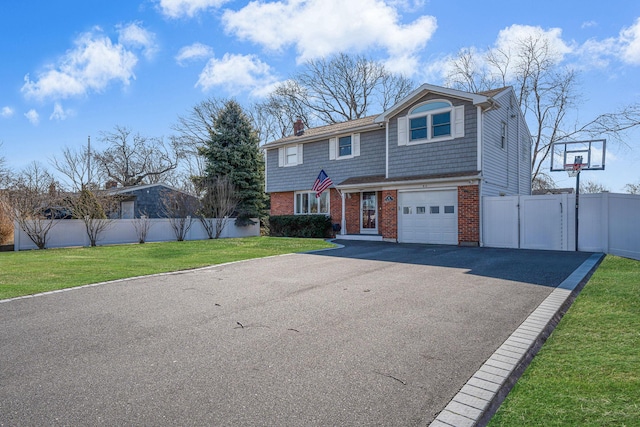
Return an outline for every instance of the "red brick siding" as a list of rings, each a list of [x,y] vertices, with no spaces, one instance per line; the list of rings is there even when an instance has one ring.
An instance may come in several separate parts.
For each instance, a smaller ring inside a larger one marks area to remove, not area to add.
[[[275,192],[270,194],[270,205],[271,203],[270,215],[294,215],[294,192]]]
[[[347,234],[360,234],[360,193],[350,193],[345,196],[345,206],[346,226],[346,230]]]
[[[294,215],[295,192],[273,192],[275,193],[270,193],[271,203],[270,215]],[[330,207],[330,214],[332,223],[336,223],[340,224],[342,220],[341,197],[336,189],[329,189]]]
[[[466,244],[479,245],[479,232],[480,228],[479,213],[479,187],[476,185],[470,185],[468,186],[462,186],[458,187],[458,238],[459,244]]]
[[[397,210],[397,190],[384,190],[379,193],[380,197],[379,200],[380,213],[379,220],[379,233],[386,239],[397,239],[397,232],[398,228],[397,221],[398,217]],[[384,200],[388,197],[392,198],[393,200],[386,201]]]
[[[332,223],[336,223],[341,224],[342,220],[342,206],[341,197],[336,189],[330,189],[330,214]]]

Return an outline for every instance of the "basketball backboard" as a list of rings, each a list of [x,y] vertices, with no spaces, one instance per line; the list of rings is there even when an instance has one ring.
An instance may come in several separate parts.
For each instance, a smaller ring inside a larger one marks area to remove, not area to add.
[[[605,165],[606,143],[605,139],[564,142],[556,142],[552,144],[551,151],[551,171],[566,171],[573,165],[580,164],[579,170],[605,170]]]

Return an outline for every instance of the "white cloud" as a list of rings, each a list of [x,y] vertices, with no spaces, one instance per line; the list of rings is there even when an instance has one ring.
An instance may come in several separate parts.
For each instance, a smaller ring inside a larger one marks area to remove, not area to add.
[[[632,26],[628,28],[624,28],[620,33],[621,55],[622,60],[628,63],[633,64],[640,65],[640,18],[638,18]]]
[[[29,120],[29,121],[32,125],[37,126],[39,123],[39,116],[38,112],[34,109],[32,109],[23,115]]]
[[[90,92],[102,92],[112,81],[119,81],[126,86],[135,78],[133,70],[138,61],[137,56],[121,44],[115,44],[97,28],[90,32],[81,34],[75,42],[74,48],[69,50],[54,64],[49,65],[46,71],[39,73],[35,80],[31,80],[29,73],[25,77],[25,83],[21,90],[26,97],[40,100],[47,99],[62,99],[78,96],[83,96]]]
[[[239,55],[226,53],[222,59],[211,58],[201,73],[198,81],[196,85],[201,87],[205,91],[217,86],[223,87],[232,93],[236,93],[248,91],[257,96],[261,94],[264,88],[274,83],[275,78],[271,73],[272,71],[269,65],[261,61],[255,55]]]
[[[194,43],[194,44],[181,48],[175,58],[177,63],[180,65],[185,65],[186,62],[208,58],[212,57],[214,52],[210,46],[200,43]]]
[[[8,118],[12,117],[14,113],[14,109],[8,106],[4,106],[0,111],[0,116],[4,118]]]
[[[137,48],[141,48],[146,58],[151,59],[159,49],[156,43],[156,38],[155,34],[145,29],[138,22],[134,22],[124,25],[120,25],[117,27],[119,34],[119,43],[124,46],[128,46]]]
[[[581,27],[582,29],[594,27],[598,26],[598,24],[596,21],[592,20],[590,21],[586,21],[581,24]]]
[[[425,15],[408,24],[401,24],[399,14],[395,8],[379,0],[311,0],[307,1],[293,0],[284,0],[266,3],[254,1],[238,11],[225,10],[222,18],[226,31],[244,40],[252,41],[268,50],[279,51],[294,45],[300,61],[328,56],[338,52],[369,52],[374,49],[384,49],[390,58],[413,60],[429,41],[437,27],[435,18]]]
[[[49,120],[56,120],[61,121],[73,116],[75,114],[73,110],[65,110],[59,102],[54,103],[54,109],[52,113],[49,118]]]
[[[562,30],[559,28],[551,28],[546,30],[538,26],[519,25],[515,24],[500,31],[495,44],[495,48],[507,52],[518,48],[518,46],[531,40],[543,42],[547,44],[549,48],[550,58],[555,60],[558,63],[562,61],[566,55],[574,51],[574,47],[566,42],[562,38]]]
[[[200,12],[212,8],[217,8],[231,0],[157,0],[161,13],[167,17],[175,19],[185,17],[193,17]]]

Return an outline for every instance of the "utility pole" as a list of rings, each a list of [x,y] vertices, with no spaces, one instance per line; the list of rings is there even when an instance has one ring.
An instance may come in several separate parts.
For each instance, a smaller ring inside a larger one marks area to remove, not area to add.
[[[90,186],[92,177],[91,174],[91,151],[90,138],[90,134],[88,137],[88,153],[87,157],[88,177],[88,183]]]

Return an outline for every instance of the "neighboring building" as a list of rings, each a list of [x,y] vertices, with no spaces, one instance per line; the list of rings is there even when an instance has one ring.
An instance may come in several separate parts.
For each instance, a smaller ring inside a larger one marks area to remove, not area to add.
[[[152,184],[123,187],[118,187],[108,184],[107,189],[111,194],[119,196],[119,207],[117,217],[121,219],[127,219],[138,218],[144,215],[150,218],[161,218],[167,216],[163,202],[166,197],[178,197],[182,200],[186,200],[193,208],[191,213],[193,214],[197,205],[198,199],[182,191],[164,184]]]
[[[290,215],[327,214],[340,226],[340,238],[383,240],[419,243],[481,245],[481,196],[528,195],[531,191],[531,136],[511,87],[478,93],[470,93],[424,84],[382,114],[331,125],[302,130],[300,122],[296,123],[293,135],[265,144],[266,160],[266,191],[271,195],[271,215]],[[335,184],[317,199],[311,189],[321,169],[325,171]]]

